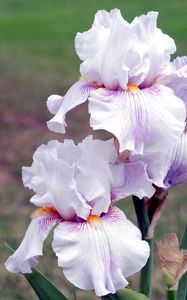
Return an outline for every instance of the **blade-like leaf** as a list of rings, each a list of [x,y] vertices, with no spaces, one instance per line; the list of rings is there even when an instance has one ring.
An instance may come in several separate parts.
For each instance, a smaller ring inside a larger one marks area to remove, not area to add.
[[[179,282],[179,284],[177,294],[177,300],[186,300],[187,298],[187,271],[183,276]],[[182,249],[187,249],[187,228],[186,228],[183,235],[181,240],[180,247]]]
[[[68,300],[53,284],[49,279],[45,277],[42,273],[35,269],[33,269],[33,272],[29,274],[24,274],[25,277],[28,281],[40,300]],[[5,244],[6,248],[12,253],[14,253],[14,250],[7,244]]]
[[[34,269],[32,273],[30,274],[25,274],[25,276],[28,281],[34,290],[40,300],[67,300],[67,298],[54,286],[52,282],[49,281],[42,273],[35,269]]]
[[[123,288],[125,289],[121,289],[115,294],[109,294],[105,296],[102,297],[103,300],[149,300],[146,296],[133,290],[129,288]]]

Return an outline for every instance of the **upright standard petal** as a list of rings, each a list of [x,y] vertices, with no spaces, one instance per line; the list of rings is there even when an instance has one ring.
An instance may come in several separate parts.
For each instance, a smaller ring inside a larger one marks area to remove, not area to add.
[[[59,133],[65,133],[65,128],[66,124],[65,119],[66,113],[78,105],[85,102],[87,100],[89,93],[89,91],[93,88],[92,84],[89,83],[84,80],[79,80],[81,81],[76,82],[68,91],[64,97],[59,96],[57,95],[53,95],[49,97],[47,102],[47,106],[50,112],[51,112],[56,115],[49,121],[47,123],[48,128],[52,131]]]
[[[171,89],[168,88],[161,85],[156,85],[149,88],[140,90],[137,87],[128,91],[109,91],[103,88],[91,92],[89,99],[89,110],[91,117],[90,122],[93,129],[103,129],[109,131],[118,139],[120,146],[120,152],[127,150],[131,151],[134,154],[142,154],[146,152],[151,153],[163,151],[163,149],[171,146],[181,135],[185,126],[185,106],[182,100],[176,97]]]
[[[23,182],[26,187],[28,187],[36,192],[35,196],[31,198],[31,202],[38,206],[52,206],[57,209],[57,210],[65,220],[69,220],[73,218],[77,215],[82,218],[86,219],[90,212],[91,207],[87,203],[78,190],[77,184],[75,176],[76,167],[75,163],[80,154],[79,150],[72,141],[65,141],[65,143],[60,143],[56,141],[52,141],[45,145],[43,145],[37,149],[33,157],[34,161],[31,167],[23,167]],[[69,153],[66,151],[69,150]]]
[[[81,195],[85,198],[92,207],[92,214],[99,215],[104,212],[105,213],[107,212],[111,202],[111,196],[110,198],[111,190],[111,185],[113,181],[113,175],[110,168],[110,164],[117,159],[117,152],[114,146],[114,143],[112,139],[107,141],[94,140],[92,136],[88,136],[83,142],[78,145],[82,152],[82,156],[77,162],[77,169],[76,178]]]
[[[54,240],[52,246],[58,258],[58,265],[63,268],[63,271],[68,280],[81,289],[90,290],[95,290],[96,294],[100,296],[110,293],[114,293],[119,289],[129,284],[125,278],[139,271],[145,264],[149,256],[149,247],[147,242],[141,240],[141,234],[138,228],[127,219],[123,212],[113,206],[108,213],[100,217],[91,215],[86,222],[64,222],[58,225],[54,233]]]
[[[111,203],[111,185],[113,181],[113,175],[110,168],[110,164],[117,159],[117,152],[114,146],[113,140],[105,141],[95,140],[90,136],[76,146],[72,140],[65,140],[63,144],[56,141],[52,141],[45,145],[40,146],[36,151],[33,156],[34,161],[31,167],[23,167],[23,182],[26,187],[34,190],[36,194],[31,198],[31,202],[38,206],[54,206],[65,220],[71,220],[77,216],[86,219],[90,213],[99,215],[107,212]]]
[[[6,268],[11,272],[16,273],[31,273],[33,268],[38,264],[37,257],[43,254],[43,242],[47,237],[50,231],[54,225],[61,221],[61,217],[54,210],[49,208],[50,209],[44,209],[37,212],[38,216],[33,216],[32,220],[20,245],[16,251],[7,260],[5,264]]]
[[[115,29],[117,24],[129,24],[124,21],[119,10],[115,9],[108,13],[107,11],[103,10],[98,11],[95,16],[92,28],[85,32],[81,33],[77,33],[75,40],[75,47],[78,55],[83,62],[80,67],[80,71],[82,75],[93,82],[96,82],[98,85],[107,84],[103,77],[103,60],[107,52],[108,48],[108,42],[110,38],[111,30],[115,25]],[[111,81],[115,80],[115,74],[112,75],[113,72],[109,72],[109,76],[112,76],[111,80]],[[107,72],[105,69],[104,77]],[[109,69],[112,64],[108,61],[110,65]],[[110,87],[112,85],[109,83]]]
[[[157,28],[157,22],[158,12],[151,11],[144,15],[137,17],[132,21],[131,25],[136,34],[138,38],[137,43],[137,47],[136,51],[141,53],[141,58],[140,62],[138,66],[135,65],[134,70],[129,70],[130,76],[130,83],[141,85],[143,87],[149,87],[154,81],[157,77],[166,67],[170,60],[170,56],[176,51],[175,43],[173,39],[167,35],[163,33],[161,29]],[[141,69],[144,72],[140,73]]]
[[[166,67],[170,59],[170,55],[174,53],[176,49],[174,40],[158,29],[156,24],[158,13],[154,12],[149,12],[148,14],[137,17],[130,23],[123,19],[119,10],[115,9],[108,12],[103,10],[97,12],[91,29],[85,32],[76,34],[75,45],[77,53],[83,62],[80,67],[80,71],[83,76],[99,85],[103,85],[108,89],[114,89],[118,88],[125,89],[127,84],[133,84],[140,85],[144,87],[148,87]]]

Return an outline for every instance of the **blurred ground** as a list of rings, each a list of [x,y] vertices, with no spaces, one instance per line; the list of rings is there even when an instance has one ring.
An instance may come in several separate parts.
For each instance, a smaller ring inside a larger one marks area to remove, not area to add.
[[[21,166],[30,164],[32,160],[32,154],[36,147],[50,139],[56,139],[63,140],[64,136],[52,134],[46,128],[45,122],[51,117],[46,108],[45,103],[47,96],[53,93],[64,94],[68,87],[79,78],[79,62],[74,50],[74,37],[77,31],[84,31],[90,27],[95,13],[99,8],[110,9],[116,7],[120,8],[124,16],[130,21],[134,16],[153,10],[160,11],[159,24],[163,31],[174,37],[178,48],[177,55],[185,55],[187,47],[187,41],[186,37],[187,27],[186,15],[187,7],[187,0],[174,1],[150,0],[118,1],[107,0],[99,1],[73,0],[69,1],[61,0],[0,0],[0,139],[0,201],[1,205],[0,216],[0,300],[34,300],[36,297],[22,276],[10,274],[6,271],[3,264],[8,254],[2,242],[6,241],[16,248],[23,235],[29,222],[29,217],[33,209],[28,200],[32,193],[23,188],[21,181]],[[171,192],[161,220],[156,233],[156,237],[161,238],[165,232],[177,231],[180,235],[186,223],[186,190],[184,186],[175,188]],[[45,254],[41,261],[39,268],[63,290],[65,294],[73,299],[73,288],[66,280],[61,278],[61,271],[57,267],[57,262],[50,248],[50,242],[48,241],[45,248]],[[91,131],[88,125],[87,105],[83,105],[71,112],[68,117],[69,128],[65,137],[72,137],[77,143]],[[158,266],[154,274],[154,299],[163,299],[164,288]],[[134,221],[134,217],[131,200],[119,204]],[[77,299],[94,299],[93,295],[76,290]],[[132,285],[137,286],[136,279]]]

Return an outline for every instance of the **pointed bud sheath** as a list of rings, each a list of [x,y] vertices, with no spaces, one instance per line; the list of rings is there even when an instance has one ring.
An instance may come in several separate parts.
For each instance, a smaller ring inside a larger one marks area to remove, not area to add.
[[[164,190],[157,187],[155,193],[151,198],[147,198],[145,199],[146,205],[147,210],[150,222],[150,225],[147,234],[147,239],[152,239],[154,235],[155,229],[157,225],[159,222],[164,207],[167,199],[168,193],[169,192],[165,191]]]
[[[169,289],[172,288],[177,288],[178,283],[181,278],[187,270],[187,250],[181,250],[179,247],[179,243],[176,234],[172,233],[165,236],[164,241],[158,241],[157,244],[157,252],[160,259],[160,263],[163,274],[163,277],[165,282]]]

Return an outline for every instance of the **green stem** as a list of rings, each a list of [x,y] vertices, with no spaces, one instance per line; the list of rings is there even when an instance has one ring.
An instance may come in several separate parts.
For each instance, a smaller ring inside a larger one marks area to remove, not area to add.
[[[177,300],[177,290],[175,289],[168,289],[167,292],[167,300]]]
[[[152,292],[152,283],[153,265],[153,240],[147,240],[148,244],[149,242],[150,250],[150,255],[148,260],[146,264],[141,271],[140,284],[140,292],[147,296],[150,300],[151,300]]]
[[[133,200],[136,213],[139,227],[141,231],[142,235],[142,238],[148,242],[150,247],[150,256],[146,264],[142,270],[141,269],[140,286],[140,292],[147,296],[150,300],[151,300],[152,284],[153,263],[153,240],[151,239],[146,239],[147,232],[150,224],[144,201],[142,198],[142,200],[134,196],[133,195]]]

